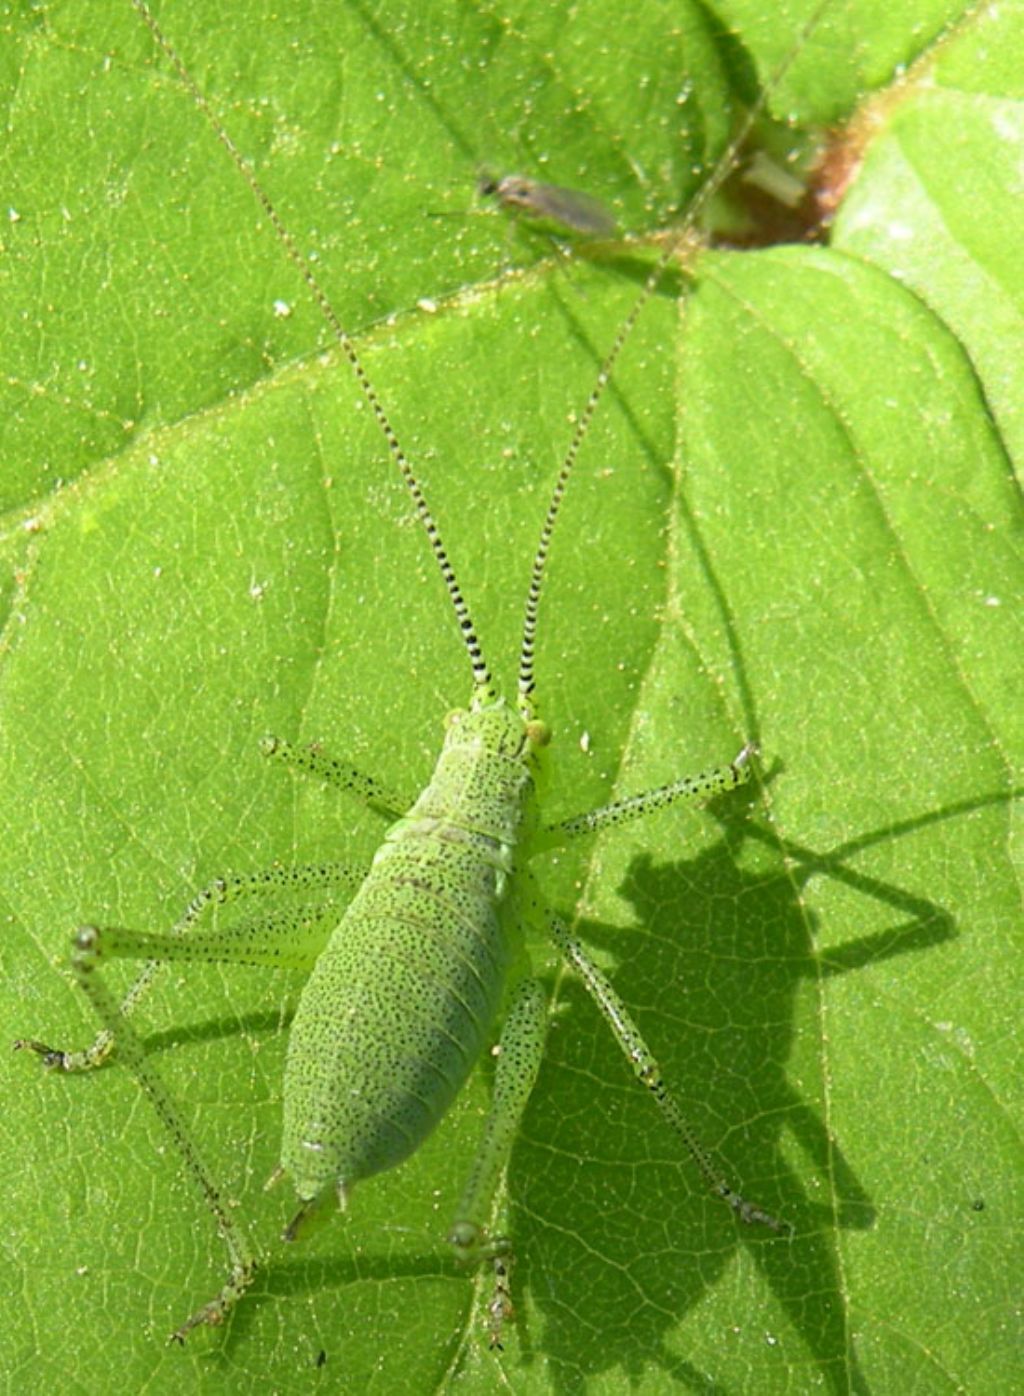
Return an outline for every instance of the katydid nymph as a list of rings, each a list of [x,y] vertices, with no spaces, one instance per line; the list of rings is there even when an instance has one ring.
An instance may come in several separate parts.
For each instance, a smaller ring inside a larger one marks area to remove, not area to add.
[[[132,0],[154,38],[252,192],[323,313],[409,491],[461,634],[472,678],[467,706],[449,715],[435,773],[411,807],[379,781],[316,749],[301,749],[278,737],[264,739],[264,754],[300,772],[334,784],[391,822],[371,866],[325,863],[219,878],[193,898],[172,935],[84,925],[74,937],[73,970],[104,1027],[94,1046],[71,1053],[28,1038],[17,1044],[40,1053],[49,1067],[71,1072],[100,1065],[113,1050],[132,1072],[157,1111],[213,1214],[229,1253],[229,1274],[218,1292],[184,1318],[171,1337],[181,1341],[198,1325],[220,1326],[252,1283],[258,1258],[243,1226],[235,1220],[130,1019],[160,963],[195,961],[309,967],[310,974],[290,1028],[280,1168],[295,1190],[284,1239],[298,1240],[308,1219],[364,1180],[405,1160],[435,1128],[489,1044],[497,1040],[493,1103],[447,1237],[458,1258],[494,1273],[486,1314],[491,1346],[500,1348],[513,1310],[512,1237],[487,1231],[489,1210],[542,1058],[547,1008],[543,987],[529,968],[523,927],[544,931],[580,978],[634,1071],[708,1187],[745,1222],[785,1231],[772,1211],[742,1196],[692,1131],[621,996],[561,918],[547,906],[527,865],[534,856],[681,801],[706,799],[744,784],[752,772],[752,744],[712,770],[548,824],[538,800],[550,735],[536,699],[534,657],[546,565],[560,510],[590,424],[637,320],[706,203],[732,167],[747,123],[656,263],[608,349],[573,431],[543,514],[527,588],[514,697],[499,690],[423,490],[354,345],[285,226],[145,3]],[[271,913],[224,929],[198,925],[208,908],[236,899],[297,890],[351,897],[329,934],[297,913]],[[100,962],[109,957],[150,961],[121,1005],[105,985]]]

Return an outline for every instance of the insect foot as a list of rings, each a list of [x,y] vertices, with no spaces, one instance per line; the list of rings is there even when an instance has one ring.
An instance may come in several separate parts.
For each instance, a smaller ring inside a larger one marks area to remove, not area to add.
[[[742,1197],[726,1184],[721,1184],[713,1189],[714,1193],[727,1203],[744,1223],[764,1225],[777,1233],[792,1234],[793,1228],[791,1223],[778,1219],[755,1204]]]
[[[249,1287],[257,1269],[257,1262],[251,1256],[246,1262],[233,1269],[226,1284],[215,1298],[204,1305],[186,1320],[168,1339],[168,1343],[183,1346],[189,1332],[200,1326],[220,1327],[225,1321],[231,1309]]]
[[[43,1043],[33,1039],[16,1039],[13,1043],[13,1051],[30,1050],[41,1056],[43,1066],[48,1070],[66,1070],[68,1054],[61,1050],[53,1048]]]
[[[111,1054],[114,1045],[113,1034],[105,1028],[87,1049],[74,1052],[56,1048],[35,1039],[17,1039],[13,1044],[14,1050],[30,1050],[39,1055],[46,1070],[70,1073],[90,1070],[103,1064]],[[89,973],[96,958],[94,948],[98,934],[94,927],[83,926],[76,931],[73,940],[73,967],[77,975]]]
[[[510,1240],[503,1235],[487,1241],[484,1231],[472,1222],[461,1221],[454,1224],[448,1236],[449,1243],[453,1248],[460,1264],[471,1266],[490,1260],[494,1273],[494,1294],[487,1306],[489,1346],[491,1350],[504,1351],[502,1335],[505,1324],[514,1318],[515,1311],[511,1296],[510,1275],[514,1257]]]
[[[511,1297],[509,1278],[513,1257],[511,1251],[494,1258],[495,1295],[487,1309],[490,1317],[489,1346],[492,1351],[504,1351],[504,1346],[500,1338],[505,1324],[514,1318],[515,1312]]]

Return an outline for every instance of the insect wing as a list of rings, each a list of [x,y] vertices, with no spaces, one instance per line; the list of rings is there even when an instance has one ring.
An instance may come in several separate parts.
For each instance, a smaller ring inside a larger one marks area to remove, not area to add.
[[[597,236],[608,237],[614,235],[617,227],[615,218],[599,200],[583,192],[549,184],[538,184],[534,190],[534,200],[538,216],[549,218],[581,233]]]
[[[518,175],[511,175],[498,179],[487,178],[481,181],[480,190],[484,196],[496,198],[501,205],[511,210],[519,211],[531,219],[550,221],[583,234],[594,236],[612,236],[616,230],[616,219],[599,200],[583,192],[536,181]]]

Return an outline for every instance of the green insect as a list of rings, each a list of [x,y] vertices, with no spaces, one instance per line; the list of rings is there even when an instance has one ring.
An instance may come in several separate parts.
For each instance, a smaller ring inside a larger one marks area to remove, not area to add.
[[[488,1323],[491,1346],[500,1347],[512,1311],[512,1238],[487,1232],[491,1204],[541,1062],[547,1019],[546,993],[529,966],[524,928],[544,931],[579,976],[632,1068],[708,1186],[746,1222],[784,1229],[771,1213],[740,1195],[695,1136],[621,997],[562,920],[547,906],[528,865],[536,855],[683,800],[703,800],[746,782],[755,752],[749,743],[722,766],[548,825],[539,804],[550,737],[535,697],[534,650],[547,560],[559,512],[584,439],[622,348],[666,267],[698,215],[696,207],[657,263],[609,349],[577,425],[547,505],[526,595],[515,699],[506,699],[496,685],[426,498],[354,348],[300,252],[143,0],[132,1],[251,188],[333,330],[411,495],[453,609],[473,678],[467,707],[450,714],[434,775],[411,807],[373,778],[321,753],[267,737],[263,753],[295,770],[333,784],[392,821],[370,867],[321,864],[218,879],[196,896],[170,936],[86,925],[75,935],[71,966],[104,1027],[95,1044],[71,1053],[25,1038],[15,1045],[38,1052],[49,1067],[73,1073],[100,1065],[115,1048],[156,1109],[211,1210],[227,1247],[230,1270],[219,1291],[186,1318],[171,1337],[180,1341],[197,1325],[220,1325],[251,1284],[257,1267],[256,1250],[224,1201],[173,1099],[151,1064],[130,1020],[161,963],[199,961],[309,968],[290,1033],[285,1074],[283,1135],[278,1176],[288,1176],[297,1200],[283,1239],[295,1241],[310,1218],[333,1198],[344,1204],[356,1184],[407,1159],[438,1124],[497,1031],[498,1047],[491,1108],[447,1237],[459,1260],[493,1271]],[[265,893],[339,891],[351,899],[332,929],[292,911],[279,911],[227,928],[202,928],[205,912],[222,903]],[[120,1005],[105,984],[99,967],[114,957],[149,961]],[[720,168],[719,183],[735,157],[738,140]],[[717,187],[714,180],[702,191],[701,207]]]

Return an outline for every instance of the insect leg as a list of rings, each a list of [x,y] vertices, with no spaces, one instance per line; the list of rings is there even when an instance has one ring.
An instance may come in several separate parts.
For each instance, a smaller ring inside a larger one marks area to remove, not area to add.
[[[548,911],[548,927],[553,940],[571,967],[577,971],[612,1031],[620,1047],[629,1060],[637,1077],[651,1092],[663,1116],[682,1141],[712,1193],[723,1199],[744,1222],[761,1223],[776,1231],[790,1231],[789,1225],[777,1219],[757,1205],[743,1198],[726,1180],[686,1119],[669,1090],[656,1059],[648,1047],[627,1008],[606,977],[560,919]]]
[[[643,817],[678,801],[694,801],[706,799],[733,789],[749,780],[751,772],[751,760],[757,753],[757,747],[748,742],[729,765],[677,780],[668,784],[580,814],[546,827],[536,837],[534,849],[538,851],[558,846],[573,838]]]
[[[488,1307],[491,1347],[501,1349],[502,1326],[514,1314],[509,1287],[509,1275],[512,1259],[511,1240],[502,1234],[489,1237],[482,1220],[488,1213],[542,1059],[546,1029],[547,1005],[543,986],[535,979],[522,980],[513,993],[500,1037],[491,1106],[485,1128],[448,1239],[459,1259],[467,1263],[491,1262],[494,1274],[494,1295]]]
[[[349,793],[373,811],[393,820],[405,815],[414,801],[391,791],[375,778],[355,769],[343,760],[327,756],[316,743],[300,748],[283,739],[268,735],[261,740],[260,748],[263,755],[282,761],[296,770],[315,777]]]
[[[102,982],[97,966],[104,953],[104,932],[85,926],[75,935],[72,970],[109,1034],[116,1031],[121,1055],[153,1105],[215,1218],[228,1250],[230,1266],[228,1277],[216,1295],[186,1320],[170,1339],[182,1342],[192,1328],[201,1324],[219,1325],[251,1283],[257,1266],[256,1256],[243,1229],[231,1215],[168,1090],[146,1058],[144,1049],[132,1026],[121,1017],[117,1002]]]
[[[163,963],[172,958],[212,959],[218,956],[200,953],[193,955],[179,949],[196,940],[198,923],[208,910],[246,896],[296,892],[343,886],[354,892],[365,875],[365,869],[329,862],[268,869],[254,873],[216,878],[193,897],[182,916],[166,936],[149,938],[160,943],[159,951],[127,950],[113,952],[108,944],[107,953],[118,953],[130,958],[144,958],[152,955],[126,993],[115,1016],[117,1022],[122,1023],[132,1014],[153,983]],[[104,1062],[113,1048],[115,1034],[108,1024],[88,1048],[71,1052],[55,1049],[33,1040],[19,1040],[14,1046],[38,1051],[49,1066],[58,1066],[67,1073],[95,1069]],[[169,951],[175,946],[179,947],[173,954]]]

